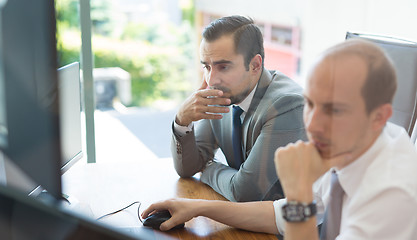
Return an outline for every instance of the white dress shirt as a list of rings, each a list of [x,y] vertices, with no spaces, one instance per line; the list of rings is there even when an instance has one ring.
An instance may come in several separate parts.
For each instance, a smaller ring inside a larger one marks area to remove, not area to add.
[[[343,201],[340,233],[336,240],[353,239],[357,240],[382,239],[417,239],[417,152],[404,129],[388,122],[382,133],[368,151],[353,162],[337,172],[340,183],[345,192]],[[329,201],[330,181],[331,171],[327,171],[313,186],[314,197],[318,205],[317,223],[321,223],[325,207]],[[283,234],[285,223],[282,217],[281,208],[286,200],[282,199],[274,202],[276,222],[279,231]]]

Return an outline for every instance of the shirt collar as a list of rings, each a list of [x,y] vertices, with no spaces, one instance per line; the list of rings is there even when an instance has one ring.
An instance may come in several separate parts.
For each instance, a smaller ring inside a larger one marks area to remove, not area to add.
[[[235,106],[239,106],[244,112],[247,112],[249,108],[253,98],[255,91],[257,87],[257,85],[256,85],[246,98],[240,103]]]
[[[361,156],[345,167],[339,170],[336,170],[340,184],[347,195],[350,196],[354,193],[359,186],[366,171],[368,167],[373,161],[381,151],[384,147],[388,137],[385,128],[380,135],[370,148],[363,154]]]

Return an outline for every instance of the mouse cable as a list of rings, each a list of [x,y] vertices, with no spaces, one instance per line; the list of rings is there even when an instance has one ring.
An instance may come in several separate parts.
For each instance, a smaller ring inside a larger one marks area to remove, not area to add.
[[[140,216],[140,212],[139,209],[140,211],[141,202],[137,201],[134,202],[125,207],[110,213],[104,215],[96,219],[96,220],[100,220],[106,217],[120,212],[128,208],[137,203],[139,204],[137,212],[139,220],[143,223],[143,221]]]

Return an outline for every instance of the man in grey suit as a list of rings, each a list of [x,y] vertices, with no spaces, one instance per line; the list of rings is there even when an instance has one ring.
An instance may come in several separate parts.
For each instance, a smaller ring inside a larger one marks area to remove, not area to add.
[[[202,172],[200,180],[231,201],[277,200],[284,197],[282,189],[273,162],[275,150],[279,147],[298,140],[306,140],[305,131],[302,118],[303,104],[302,88],[278,71],[265,70],[263,61],[264,57],[263,40],[261,32],[251,19],[240,16],[230,16],[217,19],[204,29],[200,50],[201,63],[205,69],[201,87],[188,98],[179,109],[173,124],[173,135],[171,148],[176,171],[182,177],[190,177],[198,172]],[[240,143],[236,150],[233,145],[233,125],[232,108],[238,106],[244,111],[240,117],[242,127]],[[224,153],[228,166],[219,162],[214,161],[215,153],[219,149]]]

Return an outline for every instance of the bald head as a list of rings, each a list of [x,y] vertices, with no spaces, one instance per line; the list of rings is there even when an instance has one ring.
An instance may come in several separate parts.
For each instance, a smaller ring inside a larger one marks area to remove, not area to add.
[[[367,69],[367,75],[361,90],[361,94],[364,99],[366,107],[366,111],[369,113],[380,105],[392,102],[397,86],[395,70],[391,62],[382,49],[373,43],[372,42],[360,39],[350,39],[328,49],[328,50],[323,53],[321,61],[333,59],[337,59],[349,56],[356,56],[360,58],[365,62]]]

